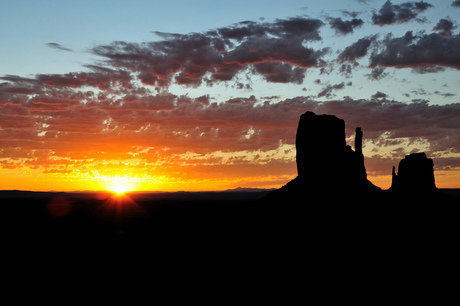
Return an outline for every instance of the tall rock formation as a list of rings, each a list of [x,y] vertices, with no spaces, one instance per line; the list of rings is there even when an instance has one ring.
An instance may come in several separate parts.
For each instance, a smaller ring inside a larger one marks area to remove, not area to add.
[[[296,138],[296,156],[298,175],[302,180],[317,188],[340,188],[365,189],[375,187],[367,179],[367,175],[364,164],[364,157],[362,151],[362,141],[363,133],[360,127],[356,128],[355,147],[356,152],[346,145],[345,124],[344,120],[332,115],[317,115],[312,112],[305,112],[300,118]]]
[[[356,128],[355,147],[356,152],[346,145],[345,124],[344,120],[338,118],[332,115],[317,115],[312,112],[305,112],[300,118],[296,138],[296,157],[298,176],[311,186],[326,188],[329,186],[333,188],[348,187],[357,188],[368,187],[370,182],[367,181],[367,176],[364,164],[364,157],[362,153],[362,140],[363,134],[360,128]]]
[[[435,183],[433,160],[427,157],[425,153],[421,153],[414,153],[405,156],[405,158],[400,161],[398,169],[398,174],[395,173],[395,167],[393,167],[392,180],[392,185],[390,190],[395,191],[423,192],[437,190]]]
[[[345,128],[345,121],[332,115],[318,115],[309,111],[300,116],[296,137],[296,157],[298,177],[280,189],[272,193],[271,197],[279,197],[286,196],[295,197],[307,192],[318,194],[334,194],[346,192],[363,192],[380,191],[379,187],[374,186],[367,178],[362,151],[362,140],[363,134],[360,127],[356,129],[355,146],[355,151],[346,145]]]
[[[327,174],[341,164],[346,145],[345,142],[345,121],[331,115],[317,115],[312,112],[307,112],[300,116],[296,137],[296,157],[298,176],[305,177],[314,175],[317,178]]]

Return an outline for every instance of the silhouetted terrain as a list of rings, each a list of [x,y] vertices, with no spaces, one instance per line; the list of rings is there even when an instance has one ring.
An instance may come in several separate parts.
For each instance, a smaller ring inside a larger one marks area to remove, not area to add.
[[[70,282],[82,278],[95,284],[119,281],[147,285],[155,281],[170,282],[172,287],[184,279],[189,286],[203,286],[207,291],[231,287],[234,292],[265,296],[269,299],[276,296],[283,301],[292,297],[321,296],[324,301],[332,299],[343,301],[413,301],[415,297],[441,299],[459,292],[460,254],[457,246],[460,239],[460,190],[452,189],[443,191],[436,188],[433,173],[433,161],[424,154],[408,155],[401,163],[390,190],[382,190],[368,181],[361,148],[362,130],[357,128],[355,150],[345,144],[344,121],[335,117],[306,113],[302,117],[297,134],[297,156],[299,177],[276,191],[236,189],[225,192],[132,193],[125,196],[94,193],[38,193],[15,191],[1,191],[1,238],[6,277],[11,281],[33,276],[40,280],[43,274]]]
[[[375,198],[364,201],[352,201],[353,196],[344,196],[344,201],[330,202],[323,199],[311,199],[304,206],[297,203],[268,203],[255,199],[253,193],[246,199],[226,200],[208,198],[206,193],[152,194],[132,194],[131,200],[108,196],[101,197],[96,194],[71,194],[55,193],[10,195],[2,191],[2,209],[1,220],[3,260],[14,279],[44,275],[58,277],[66,284],[75,282],[78,276],[98,286],[114,282],[131,280],[123,286],[140,282],[148,276],[150,281],[167,279],[175,283],[178,278],[193,282],[202,276],[219,288],[231,284],[249,288],[255,287],[270,291],[275,295],[313,293],[331,297],[369,296],[387,297],[402,293],[411,295],[448,294],[457,291],[459,270],[457,245],[460,231],[458,221],[458,200],[442,195],[422,196],[402,195],[397,200],[389,190]],[[56,218],[50,211],[50,203],[65,206],[71,204],[67,214]]]

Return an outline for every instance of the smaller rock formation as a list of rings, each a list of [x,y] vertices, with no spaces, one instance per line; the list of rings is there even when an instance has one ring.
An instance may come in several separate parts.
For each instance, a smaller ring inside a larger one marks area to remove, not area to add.
[[[364,157],[362,151],[362,140],[363,134],[360,127],[356,128],[355,151],[346,145],[345,124],[344,120],[332,115],[317,115],[312,112],[305,112],[300,118],[296,138],[296,156],[298,176],[305,184],[305,188],[309,188],[314,190],[323,189],[374,189],[374,186],[367,179],[367,174],[364,165]]]
[[[425,153],[414,153],[405,156],[405,158],[400,161],[398,169],[398,174],[395,173],[395,167],[393,167],[392,176],[392,185],[390,189],[394,191],[424,192],[436,190],[433,166],[433,160],[427,157]]]

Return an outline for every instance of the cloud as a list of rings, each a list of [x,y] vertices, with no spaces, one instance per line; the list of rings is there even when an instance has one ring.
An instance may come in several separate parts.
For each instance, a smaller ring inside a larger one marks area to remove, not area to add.
[[[438,95],[442,96],[446,98],[448,98],[456,96],[456,94],[452,93],[444,93],[437,91],[433,92]]]
[[[132,77],[129,72],[122,70],[118,70],[92,65],[87,65],[85,66],[93,71],[85,72],[72,72],[64,74],[39,74],[32,78],[28,78],[10,75],[0,77],[0,79],[12,82],[25,89],[41,90],[52,87],[74,89],[88,86],[104,90],[111,88],[121,88],[132,89]]]
[[[421,66],[423,67],[419,67],[413,68],[413,71],[416,73],[422,74],[431,73],[436,73],[441,72],[446,70],[446,68],[445,67],[435,66]]]
[[[359,27],[363,25],[363,20],[361,19],[353,18],[352,20],[348,20],[344,21],[340,18],[328,18],[331,28],[335,30],[337,35],[344,35],[348,34],[353,33],[354,29],[354,28]]]
[[[429,67],[447,67],[456,69],[460,69],[460,54],[458,51],[460,44],[460,36],[459,34],[448,37],[443,36],[436,33],[428,34],[419,33],[416,37],[411,31],[408,31],[403,37],[394,37],[390,35],[380,43],[380,49],[372,53],[370,57],[370,67],[373,68],[377,66],[383,67],[406,68],[410,68],[419,69]]]
[[[351,18],[356,18],[359,14],[359,12],[353,12],[346,10],[341,10],[341,13],[346,16],[353,17]]]
[[[425,22],[425,19],[417,18],[418,14],[433,6],[423,1],[415,2],[406,2],[399,5],[394,5],[388,0],[381,8],[378,13],[373,13],[372,20],[374,25],[378,25],[382,26],[384,25],[399,24],[408,22],[414,19],[420,22]]]
[[[320,97],[323,97],[330,98],[334,96],[333,91],[342,89],[345,87],[345,83],[344,82],[340,82],[342,83],[331,85],[329,84],[323,88],[321,92],[317,95],[318,99]]]
[[[453,2],[452,5],[454,7],[460,7],[460,0],[457,0]]]
[[[460,121],[460,104],[431,105],[426,101],[408,104],[396,101],[389,101],[386,94],[378,91],[369,99],[354,100],[350,98],[320,102],[307,97],[299,97],[282,100],[272,97],[237,97],[218,102],[209,96],[192,97],[164,92],[158,93],[134,86],[130,89],[111,87],[106,91],[94,92],[91,86],[70,87],[68,79],[75,80],[77,74],[52,76],[54,86],[48,86],[49,79],[40,75],[35,78],[4,77],[8,82],[0,85],[0,162],[3,168],[20,169],[41,169],[50,173],[66,173],[70,175],[89,175],[95,171],[106,173],[131,167],[121,163],[131,163],[146,173],[156,173],[167,176],[168,171],[184,172],[178,168],[191,167],[209,176],[225,170],[230,173],[251,165],[251,175],[266,175],[268,170],[262,164],[278,169],[281,176],[287,164],[291,165],[295,175],[295,163],[292,152],[295,142],[295,131],[300,115],[308,110],[318,113],[334,114],[347,122],[347,135],[352,135],[355,126],[362,127],[367,141],[379,150],[369,157],[368,172],[383,173],[379,162],[389,154],[397,159],[407,153],[407,144],[412,141],[421,141],[428,144],[427,152],[444,158],[442,154],[460,154]],[[318,95],[329,99],[337,91],[348,85],[342,82],[332,85],[326,85]],[[105,79],[96,76],[104,71],[96,67],[83,84],[87,84],[92,79]],[[271,69],[284,69],[288,67],[261,67],[265,70],[257,72],[268,76]],[[454,161],[442,160],[443,167],[453,166]],[[110,82],[118,82],[119,76],[114,69],[109,71],[116,74]],[[93,86],[100,86],[95,80]]]
[[[456,28],[456,26],[454,26],[451,20],[447,19],[440,19],[438,23],[433,29],[433,31],[438,31],[441,36],[445,38],[451,38],[452,34],[452,29]]]
[[[47,46],[58,50],[64,51],[73,52],[73,50],[68,48],[66,48],[57,43],[46,43]]]
[[[263,76],[268,82],[285,83],[295,83],[300,84],[304,81],[305,73],[306,69],[295,67],[285,63],[273,62],[265,62],[254,65],[254,72]]]
[[[388,0],[381,8],[378,14],[374,13],[372,16],[372,21],[374,25],[378,25],[380,26],[394,24],[398,24],[408,22],[414,19],[420,22],[425,22],[425,19],[417,18],[418,14],[433,6],[433,5],[422,1],[416,2],[406,2],[399,5],[394,5]]]
[[[363,57],[367,54],[368,50],[372,43],[376,41],[377,35],[372,35],[374,36],[371,36],[359,39],[358,41],[349,46],[343,51],[338,55],[338,61],[342,63],[346,61],[350,62],[354,62],[358,59]]]
[[[380,80],[385,77],[389,74],[388,72],[384,72],[385,70],[385,68],[376,68],[372,69],[370,74],[366,74],[365,76],[366,76],[371,80]]]
[[[459,110],[459,105],[433,106],[426,103],[407,104],[385,100],[386,94],[378,92],[372,98],[383,98],[382,102],[346,99],[342,101],[317,102],[306,97],[300,97],[277,102],[260,100],[255,97],[230,99],[220,103],[212,102],[209,96],[194,98],[166,93],[154,93],[135,89],[115,96],[105,92],[97,93],[65,87],[38,87],[36,79],[6,77],[12,82],[0,85],[0,96],[1,136],[2,148],[15,148],[24,146],[30,149],[48,149],[60,156],[96,158],[98,152],[110,145],[124,144],[120,149],[122,153],[130,146],[144,147],[148,146],[173,148],[171,152],[184,152],[190,150],[204,153],[219,150],[248,150],[277,147],[281,138],[287,143],[293,143],[295,129],[299,115],[307,110],[346,116],[352,125],[367,125],[374,138],[387,130],[399,137],[427,137],[434,142],[447,136],[458,138],[451,133],[437,132],[440,126],[449,123],[457,129]],[[323,87],[318,97],[332,98],[335,90],[341,90],[347,85],[343,82]],[[424,120],[413,122],[418,111]],[[27,85],[36,90],[32,96],[26,89]],[[245,137],[249,130],[253,130],[249,141]],[[80,147],[75,146],[83,140],[85,144]],[[437,92],[438,95],[453,95]],[[46,145],[41,143],[46,139]]]
[[[351,64],[342,64],[340,67],[339,72],[347,78],[350,78],[352,74],[352,71],[359,66],[359,64],[355,62]]]
[[[383,93],[379,91],[377,91],[374,95],[370,96],[375,99],[382,98],[387,98],[387,94]]]
[[[208,86],[218,82],[231,81],[238,73],[248,70],[261,74],[268,82],[291,82],[298,83],[304,70],[322,65],[322,57],[330,51],[326,48],[318,50],[307,47],[306,42],[322,40],[318,29],[325,24],[317,19],[297,18],[279,19],[272,22],[257,22],[247,21],[203,33],[179,34],[155,33],[164,39],[156,42],[139,43],[117,42],[107,45],[93,47],[92,52],[107,59],[105,63],[113,67],[122,68],[136,74],[140,81],[144,84],[163,88],[173,84],[196,87],[205,82]],[[269,77],[266,70],[271,70]],[[266,65],[254,66],[266,63]]]

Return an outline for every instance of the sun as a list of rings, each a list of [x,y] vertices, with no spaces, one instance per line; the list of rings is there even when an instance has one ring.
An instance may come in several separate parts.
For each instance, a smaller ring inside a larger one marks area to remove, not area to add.
[[[139,190],[141,186],[139,180],[135,178],[131,177],[127,175],[123,176],[117,175],[115,176],[100,176],[96,179],[100,182],[98,184],[100,189],[112,192],[119,195],[125,194],[125,193]]]
[[[129,185],[131,184],[125,183],[117,182],[109,185],[107,189],[117,194],[121,195],[129,191],[133,190],[133,187]]]

